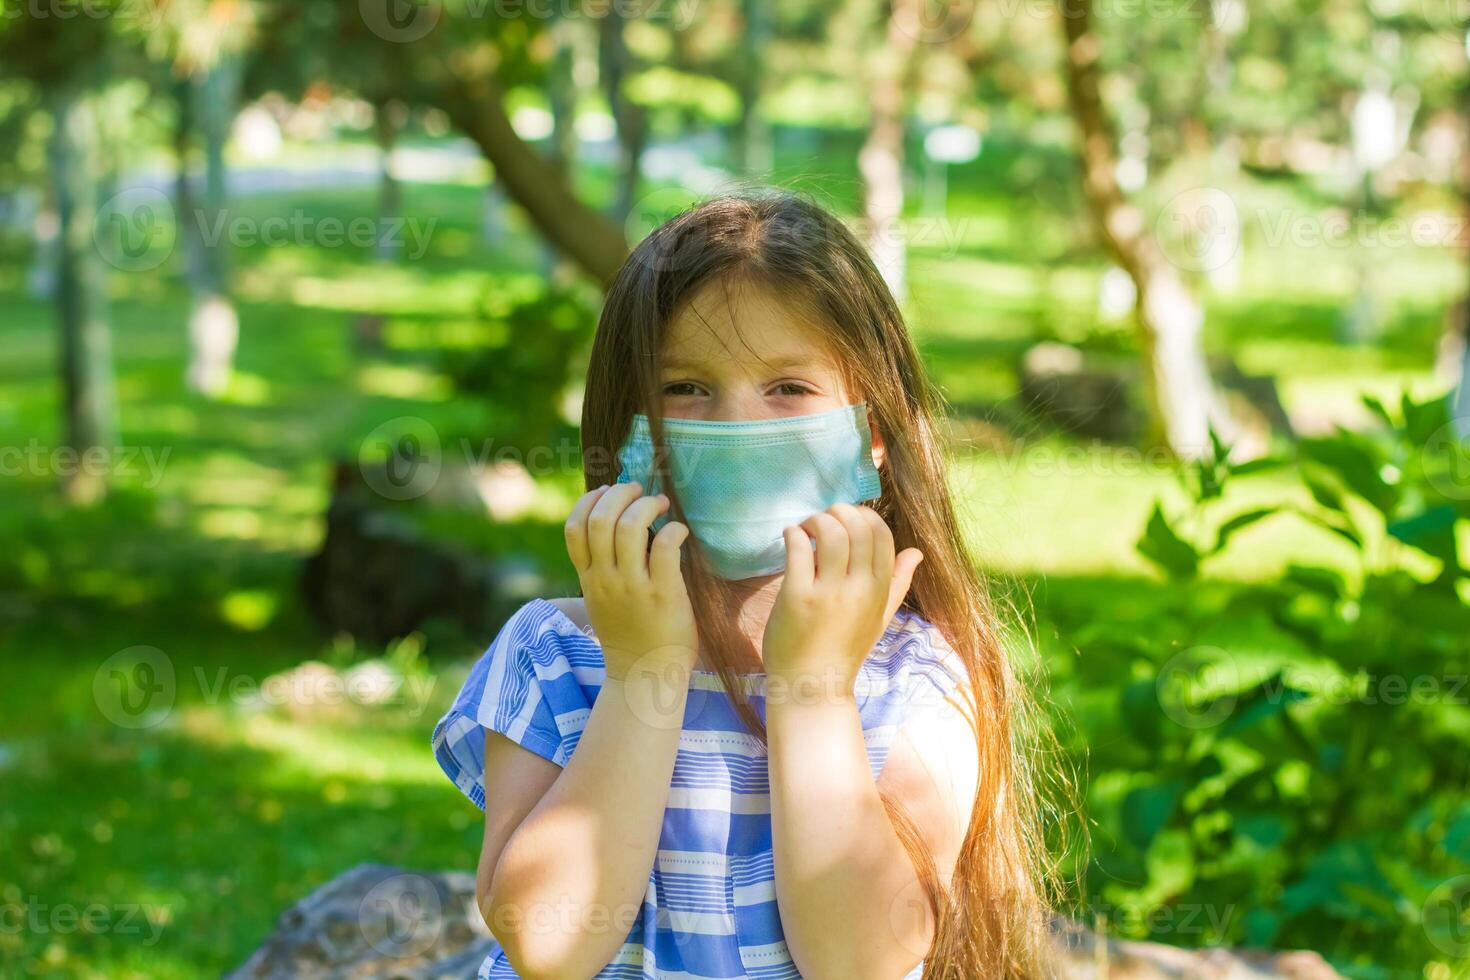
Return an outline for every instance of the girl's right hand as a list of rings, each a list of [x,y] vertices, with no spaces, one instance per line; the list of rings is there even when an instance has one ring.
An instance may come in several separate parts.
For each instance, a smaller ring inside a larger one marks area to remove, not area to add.
[[[666,496],[643,497],[640,483],[601,486],[580,497],[565,525],[566,548],[580,580],[589,622],[602,646],[607,676],[622,681],[633,667],[658,671],[671,666],[690,670],[696,660],[697,637],[694,616],[680,568],[680,547],[690,532],[684,524],[670,521],[656,533],[650,548],[647,538],[651,523],[670,506]]]

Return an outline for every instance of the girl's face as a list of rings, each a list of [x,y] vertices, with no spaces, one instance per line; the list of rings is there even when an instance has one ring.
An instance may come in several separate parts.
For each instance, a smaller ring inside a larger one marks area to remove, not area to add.
[[[854,404],[838,366],[818,332],[797,311],[769,291],[746,285],[715,282],[697,292],[670,324],[665,340],[661,382],[665,417],[718,421],[746,421],[815,414]]]

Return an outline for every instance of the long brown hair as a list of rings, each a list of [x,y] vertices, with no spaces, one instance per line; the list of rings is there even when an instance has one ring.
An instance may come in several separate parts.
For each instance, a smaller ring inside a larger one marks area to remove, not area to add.
[[[975,729],[980,781],[954,874],[943,881],[915,826],[896,799],[884,800],[927,896],[937,929],[925,960],[925,980],[1038,977],[1051,974],[1046,962],[1046,857],[1025,738],[1031,705],[1003,650],[992,600],[966,550],[947,484],[940,434],[943,400],[928,380],[897,305],[867,252],[846,226],[820,206],[792,193],[771,192],[715,198],[674,216],[637,245],[608,292],[591,354],[582,417],[584,471],[588,490],[616,480],[616,456],[636,412],[648,415],[655,445],[662,447],[660,353],[668,326],[700,289],[715,282],[756,285],[798,305],[819,326],[855,392],[860,392],[886,444],[882,497],[873,505],[892,530],[898,550],[917,546],[924,555],[904,605],[935,626],[964,663],[968,676],[965,711]],[[729,619],[722,582],[696,560],[684,562],[704,653],[754,733],[764,733],[735,676],[737,664],[752,662],[750,643]],[[673,517],[682,517],[676,490],[664,473]]]

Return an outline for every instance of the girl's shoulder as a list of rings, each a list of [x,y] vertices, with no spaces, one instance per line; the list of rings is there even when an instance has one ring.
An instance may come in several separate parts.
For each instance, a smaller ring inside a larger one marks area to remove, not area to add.
[[[907,708],[919,708],[951,702],[956,694],[969,680],[964,661],[948,641],[941,630],[914,610],[903,608],[893,617],[865,665],[859,682],[868,684],[870,693],[886,691],[890,697],[901,699]]]
[[[578,710],[586,708],[604,680],[605,669],[601,647],[586,624],[580,600],[534,598],[521,605],[509,616],[473,667],[465,689],[472,697],[489,686],[504,689],[536,688],[557,710]]]
[[[510,649],[527,647],[540,648],[546,656],[560,656],[572,651],[583,655],[589,650],[600,650],[588,621],[583,600],[579,597],[531,598],[512,613],[499,630],[487,653],[492,655],[498,646]]]
[[[528,604],[533,606],[538,603],[543,603],[552,607],[585,634],[590,633],[591,629],[586,610],[585,601],[582,597],[555,597],[546,599],[534,599]]]
[[[484,807],[484,750],[487,732],[495,732],[559,766],[569,761],[604,675],[601,647],[577,624],[578,607],[563,600],[532,599],[515,610],[501,627],[485,652],[476,660],[449,710],[436,725],[432,739],[435,756],[448,777],[478,806]]]

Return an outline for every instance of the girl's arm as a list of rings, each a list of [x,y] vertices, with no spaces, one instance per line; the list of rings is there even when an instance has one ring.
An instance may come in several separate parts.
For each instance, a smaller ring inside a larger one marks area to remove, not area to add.
[[[593,489],[578,502],[566,524],[568,552],[581,580],[588,616],[602,644],[607,676],[567,767],[554,775],[535,754],[490,735],[485,758],[486,836],[478,879],[480,911],[519,975],[529,980],[591,976],[607,964],[622,944],[639,911],[657,849],[695,654],[693,617],[679,568],[680,547],[688,532],[682,523],[669,522],[648,545],[649,524],[669,505],[666,497],[641,497],[638,483]]]
[[[933,855],[941,878],[948,878],[958,854],[974,793],[974,737],[966,725],[963,736],[947,726],[906,726],[877,782],[872,777],[853,689],[858,668],[902,599],[921,556],[911,549],[895,558],[891,532],[869,508],[839,505],[787,532],[788,570],[769,625],[763,650],[768,675],[779,682],[780,697],[768,696],[766,711],[769,752],[776,893],[789,951],[801,974],[813,980],[860,978],[891,980],[902,977],[925,956],[934,927],[918,877],[879,796],[879,781],[903,803]],[[808,536],[816,540],[815,565]]]
[[[929,947],[934,926],[923,889],[878,795],[882,788],[902,803],[934,857],[942,882],[952,870],[962,844],[978,774],[973,733],[959,715],[907,725],[896,739],[876,784],[872,778],[856,703],[843,699],[823,703],[768,706],[773,830],[778,901],[789,950],[804,978],[901,978],[921,960]]]
[[[642,677],[633,681],[608,680],[597,698],[577,748],[565,769],[554,775],[537,800],[530,799],[556,766],[494,733],[488,737],[486,756],[486,835],[478,877],[481,912],[519,976],[526,979],[589,977],[606,966],[623,943],[641,907],[655,855],[678,742],[679,726],[661,729],[650,724],[633,705],[652,702],[682,713],[688,686]],[[508,836],[504,831],[520,815]]]

